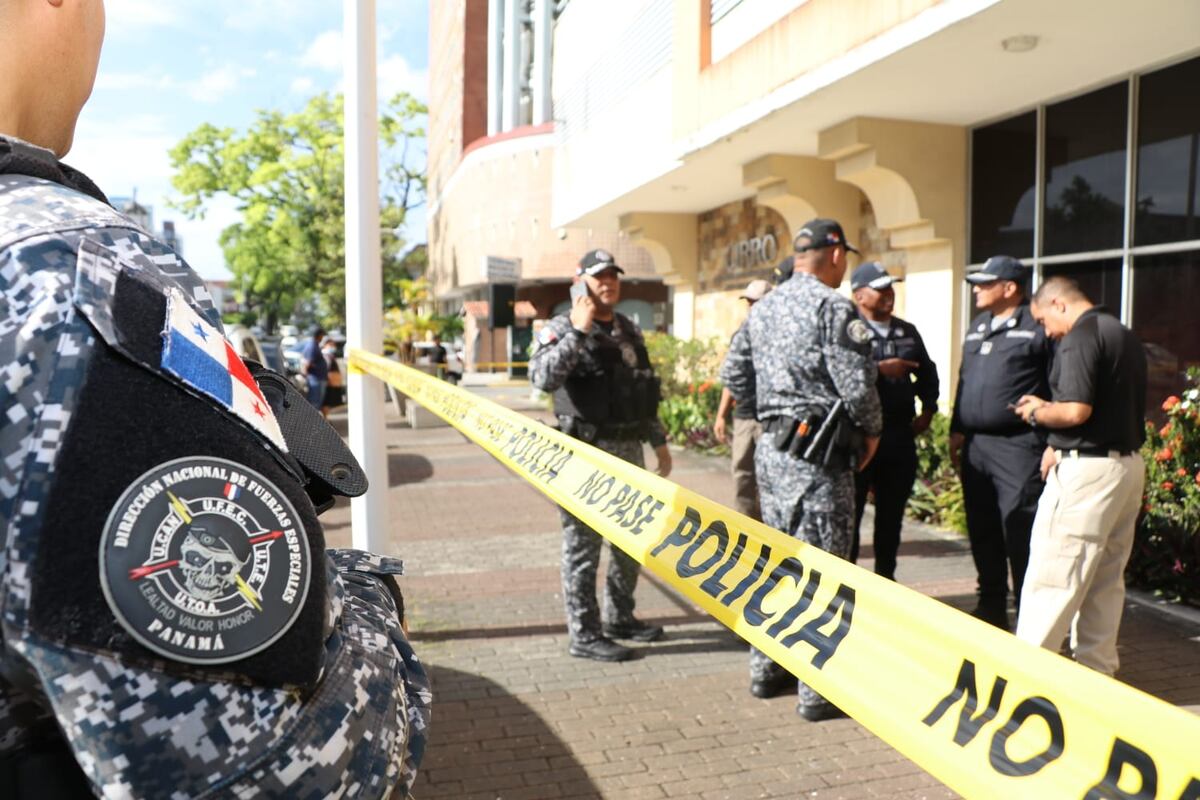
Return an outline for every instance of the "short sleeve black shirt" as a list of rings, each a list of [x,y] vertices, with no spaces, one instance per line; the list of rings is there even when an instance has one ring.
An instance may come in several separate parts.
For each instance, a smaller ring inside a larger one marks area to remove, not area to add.
[[[1105,309],[1097,307],[1082,314],[1060,344],[1051,372],[1052,399],[1056,402],[1078,402],[1092,405],[1092,414],[1086,422],[1076,427],[1049,431],[1048,443],[1054,448],[1136,451],[1143,443],[1147,368],[1146,358],[1141,341]]]

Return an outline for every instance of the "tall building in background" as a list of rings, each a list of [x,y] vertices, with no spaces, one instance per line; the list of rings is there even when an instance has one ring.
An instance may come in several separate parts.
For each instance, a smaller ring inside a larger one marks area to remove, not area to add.
[[[440,310],[466,313],[467,358],[473,361],[524,361],[531,341],[534,320],[557,314],[568,306],[568,285],[581,254],[593,248],[608,249],[626,270],[621,311],[636,319],[644,329],[666,328],[668,292],[650,254],[613,225],[608,228],[552,224],[551,188],[557,139],[550,92],[554,26],[565,3],[546,0],[441,0],[430,4],[430,101],[428,148],[428,272]],[[508,304],[504,292],[490,287],[515,284],[515,325],[488,331],[492,301]]]

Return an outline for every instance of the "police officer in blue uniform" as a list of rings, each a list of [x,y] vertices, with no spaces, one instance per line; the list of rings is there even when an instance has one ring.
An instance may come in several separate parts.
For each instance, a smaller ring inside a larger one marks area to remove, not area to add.
[[[104,28],[103,0],[0,0],[0,339],[0,386],[5,418],[0,434],[0,791],[4,798],[155,797],[407,797],[422,756],[431,702],[428,679],[404,634],[398,560],[355,551],[326,549],[318,514],[339,495],[362,494],[366,479],[338,435],[284,378],[238,356],[222,335],[220,317],[203,282],[175,252],[112,207],[92,180],[57,160],[71,148],[75,123],[96,74]]]
[[[878,262],[865,262],[854,271],[851,278],[851,288],[859,314],[870,330],[872,349],[879,373],[876,385],[883,411],[883,431],[876,456],[866,468],[855,475],[856,495],[854,538],[849,560],[856,561],[859,549],[859,531],[868,493],[873,490],[875,511],[873,547],[876,573],[894,581],[904,511],[916,476],[917,456],[915,437],[927,430],[936,410],[939,388],[936,366],[930,358],[916,327],[892,314],[895,301],[894,283],[904,279],[892,277]],[[920,398],[921,414],[915,413],[915,401]]]
[[[1001,255],[990,258],[981,268],[966,275],[981,313],[971,323],[965,339],[951,425],[950,452],[953,463],[960,468],[970,544],[978,575],[978,604],[972,613],[979,618],[1007,630],[1009,626],[1007,607],[1010,571],[1013,596],[1019,602],[1029,551],[1032,524],[1043,485],[1039,464],[1045,448],[1045,433],[1027,425],[1013,415],[1012,409],[1023,395],[1047,397],[1053,346],[1031,313],[1026,293],[1031,270],[1015,258]]]

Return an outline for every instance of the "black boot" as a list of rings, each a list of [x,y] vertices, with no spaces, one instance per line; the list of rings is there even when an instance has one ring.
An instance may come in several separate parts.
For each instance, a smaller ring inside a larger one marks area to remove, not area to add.
[[[602,628],[604,636],[614,639],[624,639],[647,643],[657,641],[663,637],[665,631],[661,626],[653,625],[633,618],[630,622],[622,623],[606,623]]]
[[[572,641],[569,647],[569,654],[577,657],[609,662],[618,662],[632,659],[635,655],[635,651],[631,649],[618,644],[606,638],[599,638],[591,641]]]

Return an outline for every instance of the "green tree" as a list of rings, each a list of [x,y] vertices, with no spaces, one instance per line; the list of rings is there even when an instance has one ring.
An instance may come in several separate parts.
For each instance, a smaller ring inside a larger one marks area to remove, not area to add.
[[[299,300],[316,295],[321,301],[322,314],[330,324],[342,321],[345,311],[344,266],[344,162],[343,101],[341,95],[321,94],[311,99],[302,111],[290,114],[271,110],[261,110],[245,133],[202,123],[171,150],[174,188],[183,196],[178,207],[191,218],[203,217],[208,203],[220,195],[235,199],[243,219],[223,231],[220,242],[241,298],[270,330],[289,316]],[[387,103],[380,116],[381,170],[381,244],[384,275],[393,274],[406,245],[399,233],[409,211],[425,202],[425,175],[416,144],[424,135],[425,105],[403,92]]]

